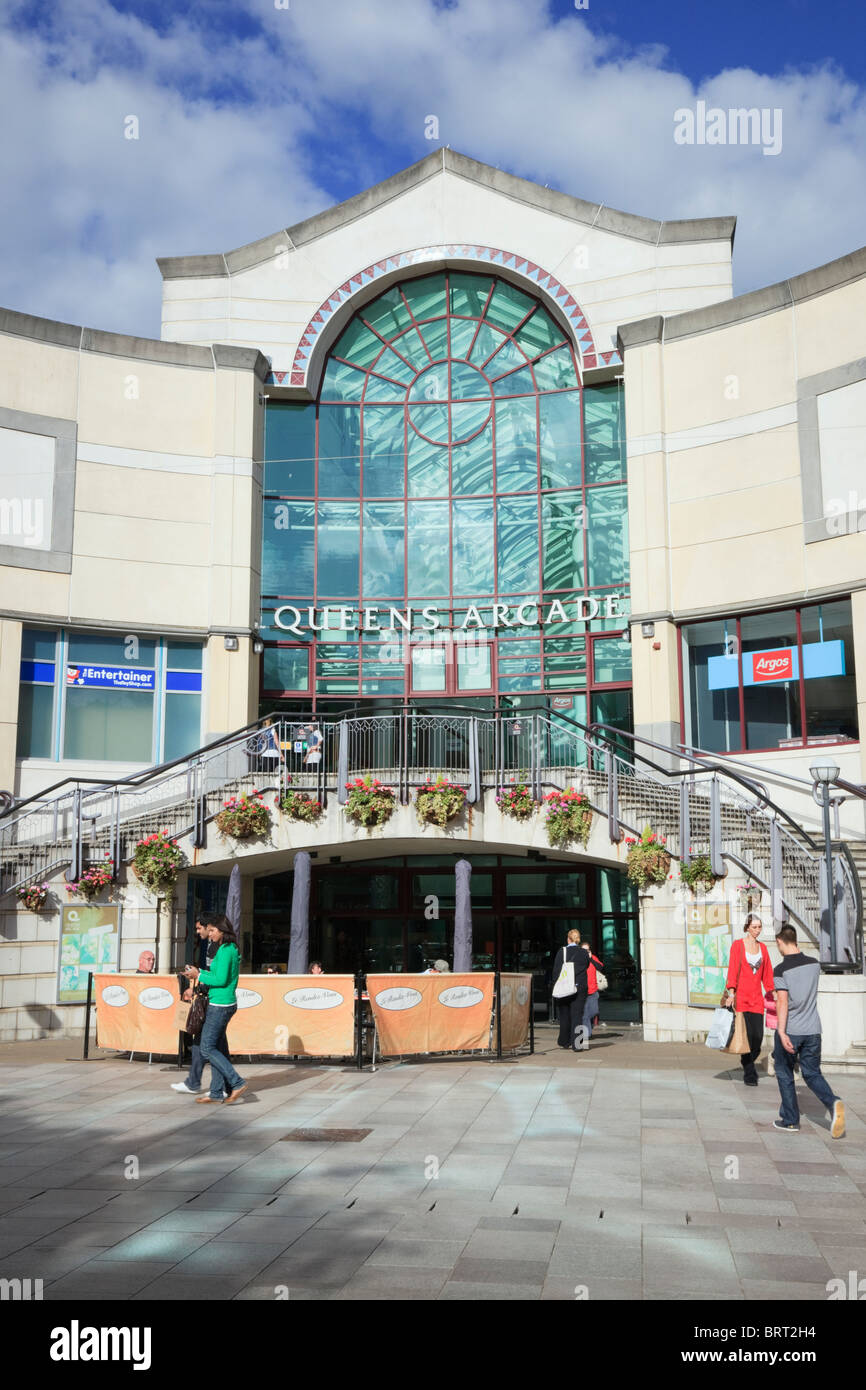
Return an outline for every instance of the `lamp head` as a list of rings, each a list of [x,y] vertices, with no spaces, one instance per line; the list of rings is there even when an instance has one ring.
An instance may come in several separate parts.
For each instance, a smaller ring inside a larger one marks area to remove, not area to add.
[[[820,764],[810,767],[810,774],[816,784],[829,785],[836,781],[839,775],[839,767],[831,762],[826,764]]]

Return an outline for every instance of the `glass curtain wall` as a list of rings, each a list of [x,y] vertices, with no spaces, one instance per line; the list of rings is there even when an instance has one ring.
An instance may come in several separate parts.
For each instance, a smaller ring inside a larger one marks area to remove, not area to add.
[[[585,708],[589,683],[588,651],[594,636],[623,626],[615,619],[578,620],[571,605],[580,595],[618,594],[622,613],[629,611],[625,447],[620,383],[582,389],[574,352],[565,332],[539,301],[494,275],[444,272],[401,282],[359,310],[330,351],[317,403],[270,402],[267,408],[263,548],[264,699],[295,696],[397,698],[420,694],[504,697],[511,703],[575,690],[574,713]],[[333,609],[323,632],[281,635],[272,622],[279,604]],[[630,653],[625,643],[596,664],[596,683],[630,683]],[[378,609],[377,628],[361,631],[337,626],[340,607]],[[530,620],[553,598],[565,604],[566,620],[546,625],[516,623],[517,608]],[[412,633],[389,626],[391,608],[415,610]],[[434,638],[421,622],[423,608],[436,613],[442,628]],[[494,624],[493,602],[507,605],[511,625]]]

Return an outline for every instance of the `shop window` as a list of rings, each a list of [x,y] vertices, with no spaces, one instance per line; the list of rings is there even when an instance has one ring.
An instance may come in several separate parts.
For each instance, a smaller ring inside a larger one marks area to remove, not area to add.
[[[150,762],[153,757],[154,696],[156,689],[156,645],[153,639],[100,634],[74,634],[69,637],[64,677],[65,689],[65,708],[63,756],[68,759],[131,762]]]
[[[22,633],[21,662],[16,757],[51,758],[53,754],[54,704],[56,673],[57,632],[38,629],[24,629]]]
[[[851,603],[846,599],[795,609],[696,623],[682,628],[684,741],[707,751],[734,752],[787,748],[858,738]]]
[[[739,674],[737,625],[735,619],[709,621],[682,627],[684,685],[685,743],[713,752],[732,752],[740,749]]]
[[[52,757],[59,742],[63,758],[92,761],[142,762],[169,761],[181,757],[201,745],[202,643],[166,640],[129,634],[87,633],[59,634],[26,629],[23,640],[19,708],[18,757]]]
[[[802,738],[796,612],[789,611],[743,617],[740,623],[740,641],[745,727],[745,747],[751,750],[800,745]]]

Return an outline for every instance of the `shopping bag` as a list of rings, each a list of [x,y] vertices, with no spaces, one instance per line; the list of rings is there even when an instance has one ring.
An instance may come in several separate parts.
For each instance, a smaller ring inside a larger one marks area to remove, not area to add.
[[[731,1037],[734,1021],[732,1012],[729,1008],[717,1007],[714,1011],[706,1041],[706,1046],[715,1049],[725,1049]]]
[[[187,1032],[187,1025],[188,1017],[191,1007],[191,1001],[181,1002],[175,1008],[175,1027],[178,1032]]]
[[[744,1015],[736,1011],[734,1015],[734,1026],[728,1044],[721,1050],[737,1055],[743,1055],[751,1051],[748,1039]]]
[[[560,998],[575,994],[576,990],[574,974],[574,964],[565,958],[560,973],[553,987],[552,993],[554,998]]]
[[[778,1019],[776,1001],[771,998],[767,998],[765,1002],[765,1026],[767,1030],[777,1030],[778,1026]]]

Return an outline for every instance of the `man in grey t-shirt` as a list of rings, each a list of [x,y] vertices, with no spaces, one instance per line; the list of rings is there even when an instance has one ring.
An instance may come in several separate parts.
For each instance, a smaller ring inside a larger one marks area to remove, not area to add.
[[[799,1132],[799,1110],[794,1079],[794,1064],[799,1060],[803,1080],[832,1115],[831,1134],[834,1139],[845,1135],[845,1105],[833,1092],[821,1072],[821,1022],[817,1007],[817,995],[820,978],[820,963],[799,951],[795,928],[785,925],[775,934],[782,960],[774,971],[778,1021],[774,1051],[774,1066],[781,1097],[780,1119],[774,1122],[775,1128],[789,1132]]]

